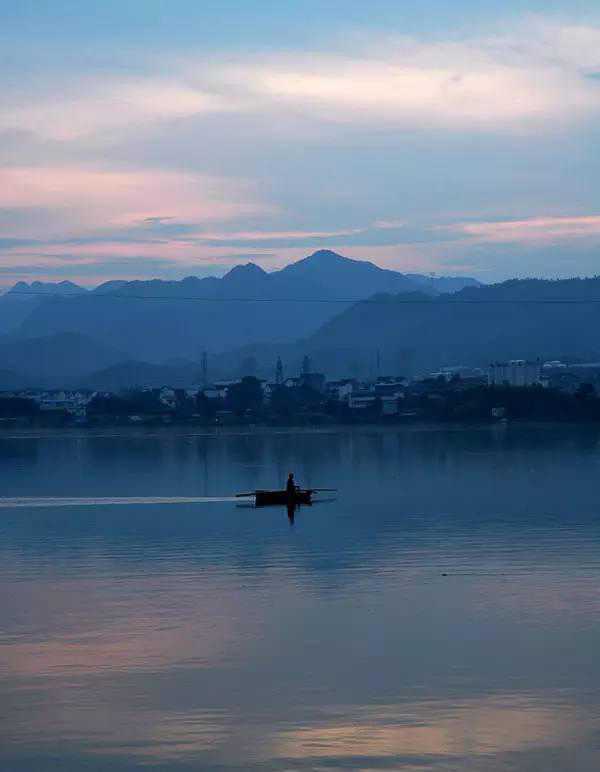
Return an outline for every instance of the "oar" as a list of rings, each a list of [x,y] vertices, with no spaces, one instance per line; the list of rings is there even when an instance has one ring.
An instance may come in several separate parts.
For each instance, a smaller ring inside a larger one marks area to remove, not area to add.
[[[252,492],[244,493],[240,493],[235,495],[236,498],[242,497],[246,497],[255,496],[256,494],[256,492],[254,491]]]
[[[329,488],[323,488],[321,489],[306,489],[308,490],[312,493],[317,492],[337,492],[338,490],[339,489]]]

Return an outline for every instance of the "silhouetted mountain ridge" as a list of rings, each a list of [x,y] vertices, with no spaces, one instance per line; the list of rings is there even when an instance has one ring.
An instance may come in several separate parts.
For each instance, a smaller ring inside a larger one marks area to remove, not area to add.
[[[458,292],[434,297],[421,293],[383,294],[358,303],[327,322],[303,344],[321,362],[339,362],[342,358],[364,361],[373,360],[373,353],[377,348],[395,370],[412,371],[454,365],[482,365],[494,359],[523,358],[558,358],[562,356],[600,359],[600,277],[586,279],[548,280],[537,279],[511,280],[495,285],[465,288]]]
[[[198,360],[202,350],[216,352],[257,342],[289,342],[311,335],[328,319],[356,299],[366,298],[379,290],[404,291],[414,289],[418,284],[399,273],[379,268],[373,264],[350,259],[324,249],[279,271],[266,272],[252,263],[236,266],[221,278],[188,277],[180,281],[155,280],[105,283],[90,293],[68,297],[50,296],[37,305],[21,325],[20,334],[29,337],[69,331],[92,337],[111,346],[117,340],[121,349],[132,359],[158,363],[174,356]]]
[[[125,359],[122,352],[78,333],[65,332],[36,338],[20,339],[0,339],[0,361],[4,367],[36,386],[48,386],[52,385],[65,386],[70,379],[80,377],[96,369],[114,364]]]
[[[154,364],[146,362],[133,360],[126,360],[88,374],[85,378],[78,382],[79,386],[96,390],[117,392],[122,390],[145,386],[153,388],[167,386],[175,388],[186,387],[199,383],[199,366],[193,363],[165,364]]]
[[[44,295],[74,295],[85,294],[88,290],[68,280],[55,283],[35,281],[29,284],[24,281],[19,281],[9,290],[7,294],[21,295],[35,295],[39,294]]]
[[[35,281],[30,284],[20,281],[4,294],[0,296],[0,334],[12,332],[27,318],[40,301],[51,295],[72,295],[86,293],[85,289],[69,281],[64,281],[56,283]]]

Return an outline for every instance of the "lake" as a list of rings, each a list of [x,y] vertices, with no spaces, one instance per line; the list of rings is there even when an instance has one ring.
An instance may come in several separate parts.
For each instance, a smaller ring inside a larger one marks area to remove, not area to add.
[[[597,771],[600,759],[600,431],[583,428],[512,426],[477,429],[422,427],[208,433],[114,431],[0,435],[0,575],[2,591],[0,654],[0,769],[4,772],[176,770],[440,770]],[[300,509],[290,524],[285,508],[254,509],[227,499],[236,492],[282,486],[290,469],[304,486],[340,488],[337,497]]]

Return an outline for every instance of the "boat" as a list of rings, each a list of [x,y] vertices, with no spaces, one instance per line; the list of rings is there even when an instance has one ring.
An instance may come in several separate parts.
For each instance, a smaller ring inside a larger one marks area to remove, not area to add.
[[[286,490],[255,490],[255,506],[285,505],[311,505],[313,491],[298,489],[292,495]]]
[[[291,493],[286,490],[268,490],[260,489],[250,492],[236,494],[236,498],[247,498],[254,497],[256,507],[281,505],[291,507],[302,505],[312,505],[312,500],[313,494],[326,491],[335,492],[337,489],[304,489],[296,488],[295,492]]]

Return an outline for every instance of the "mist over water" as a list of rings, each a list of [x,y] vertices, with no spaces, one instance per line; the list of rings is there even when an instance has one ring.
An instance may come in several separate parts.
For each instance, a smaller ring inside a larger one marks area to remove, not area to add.
[[[600,505],[598,495],[600,432],[583,428],[510,426],[505,429],[359,429],[191,435],[170,431],[0,437],[0,580],[2,588],[2,628],[0,640],[1,772],[172,770],[502,770],[590,772],[598,768],[600,716]],[[290,470],[304,486],[340,488],[338,499],[299,509],[292,527],[284,508],[253,509],[230,498],[239,492],[281,486]]]

